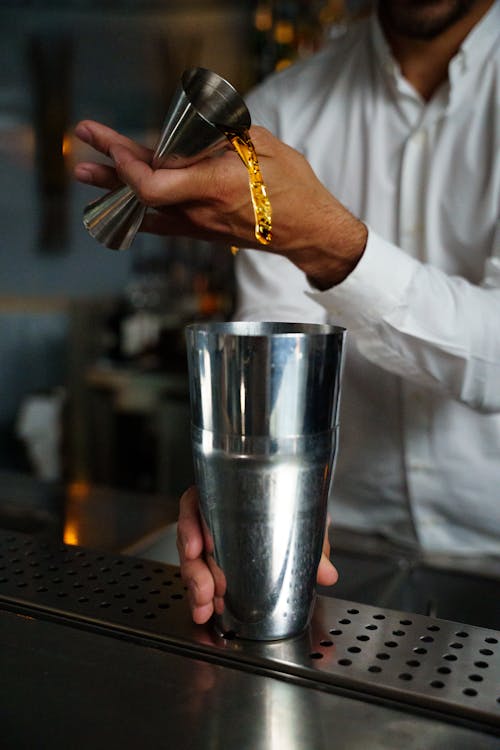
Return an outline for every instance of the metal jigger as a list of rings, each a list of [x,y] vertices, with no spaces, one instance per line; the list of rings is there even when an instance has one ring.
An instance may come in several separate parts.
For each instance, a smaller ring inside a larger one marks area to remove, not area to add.
[[[227,134],[241,133],[250,127],[251,121],[249,112],[242,98],[230,84],[214,72],[201,68],[195,68],[184,72],[165,119],[161,135],[152,159],[152,169],[185,167],[206,157],[227,141]],[[120,250],[129,248],[143,220],[147,207],[138,200],[130,188],[125,185],[104,195],[85,208],[83,222],[91,236],[110,249]]]

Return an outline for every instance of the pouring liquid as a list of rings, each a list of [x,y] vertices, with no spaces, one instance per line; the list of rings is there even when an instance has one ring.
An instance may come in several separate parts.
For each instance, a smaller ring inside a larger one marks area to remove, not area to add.
[[[255,220],[255,238],[263,245],[269,245],[272,239],[272,217],[271,206],[261,172],[255,148],[248,131],[244,131],[242,134],[232,133],[225,134],[247,168],[249,180],[249,185]],[[238,248],[233,246],[231,250],[234,255]]]

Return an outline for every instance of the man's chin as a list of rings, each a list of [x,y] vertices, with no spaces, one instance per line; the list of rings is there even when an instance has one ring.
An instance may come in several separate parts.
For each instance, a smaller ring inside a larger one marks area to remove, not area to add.
[[[426,0],[422,1],[414,0],[378,0],[378,10],[380,18],[387,31],[413,39],[430,40],[435,38],[444,32],[465,16],[477,2],[477,0]]]

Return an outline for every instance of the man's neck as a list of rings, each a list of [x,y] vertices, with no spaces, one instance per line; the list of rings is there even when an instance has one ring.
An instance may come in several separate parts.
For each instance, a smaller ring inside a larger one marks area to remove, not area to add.
[[[451,60],[458,51],[464,40],[472,29],[486,13],[493,4],[494,0],[482,0],[475,4],[469,13],[433,39],[427,40],[410,38],[394,32],[381,21],[385,34],[395,58],[399,63],[403,75],[408,80],[424,99],[428,101],[436,90],[447,77],[448,73],[448,66]]]

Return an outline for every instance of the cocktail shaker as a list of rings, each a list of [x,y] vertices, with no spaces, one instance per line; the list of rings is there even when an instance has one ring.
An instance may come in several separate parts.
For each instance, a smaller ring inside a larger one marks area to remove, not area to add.
[[[326,520],[327,502],[337,447],[339,406],[345,330],[328,325],[306,325],[287,323],[207,323],[188,325],[186,332],[190,389],[193,456],[209,567],[225,580],[224,610],[214,618],[218,631],[256,640],[273,640],[293,636],[306,628],[313,607],[317,568],[321,555]]]

